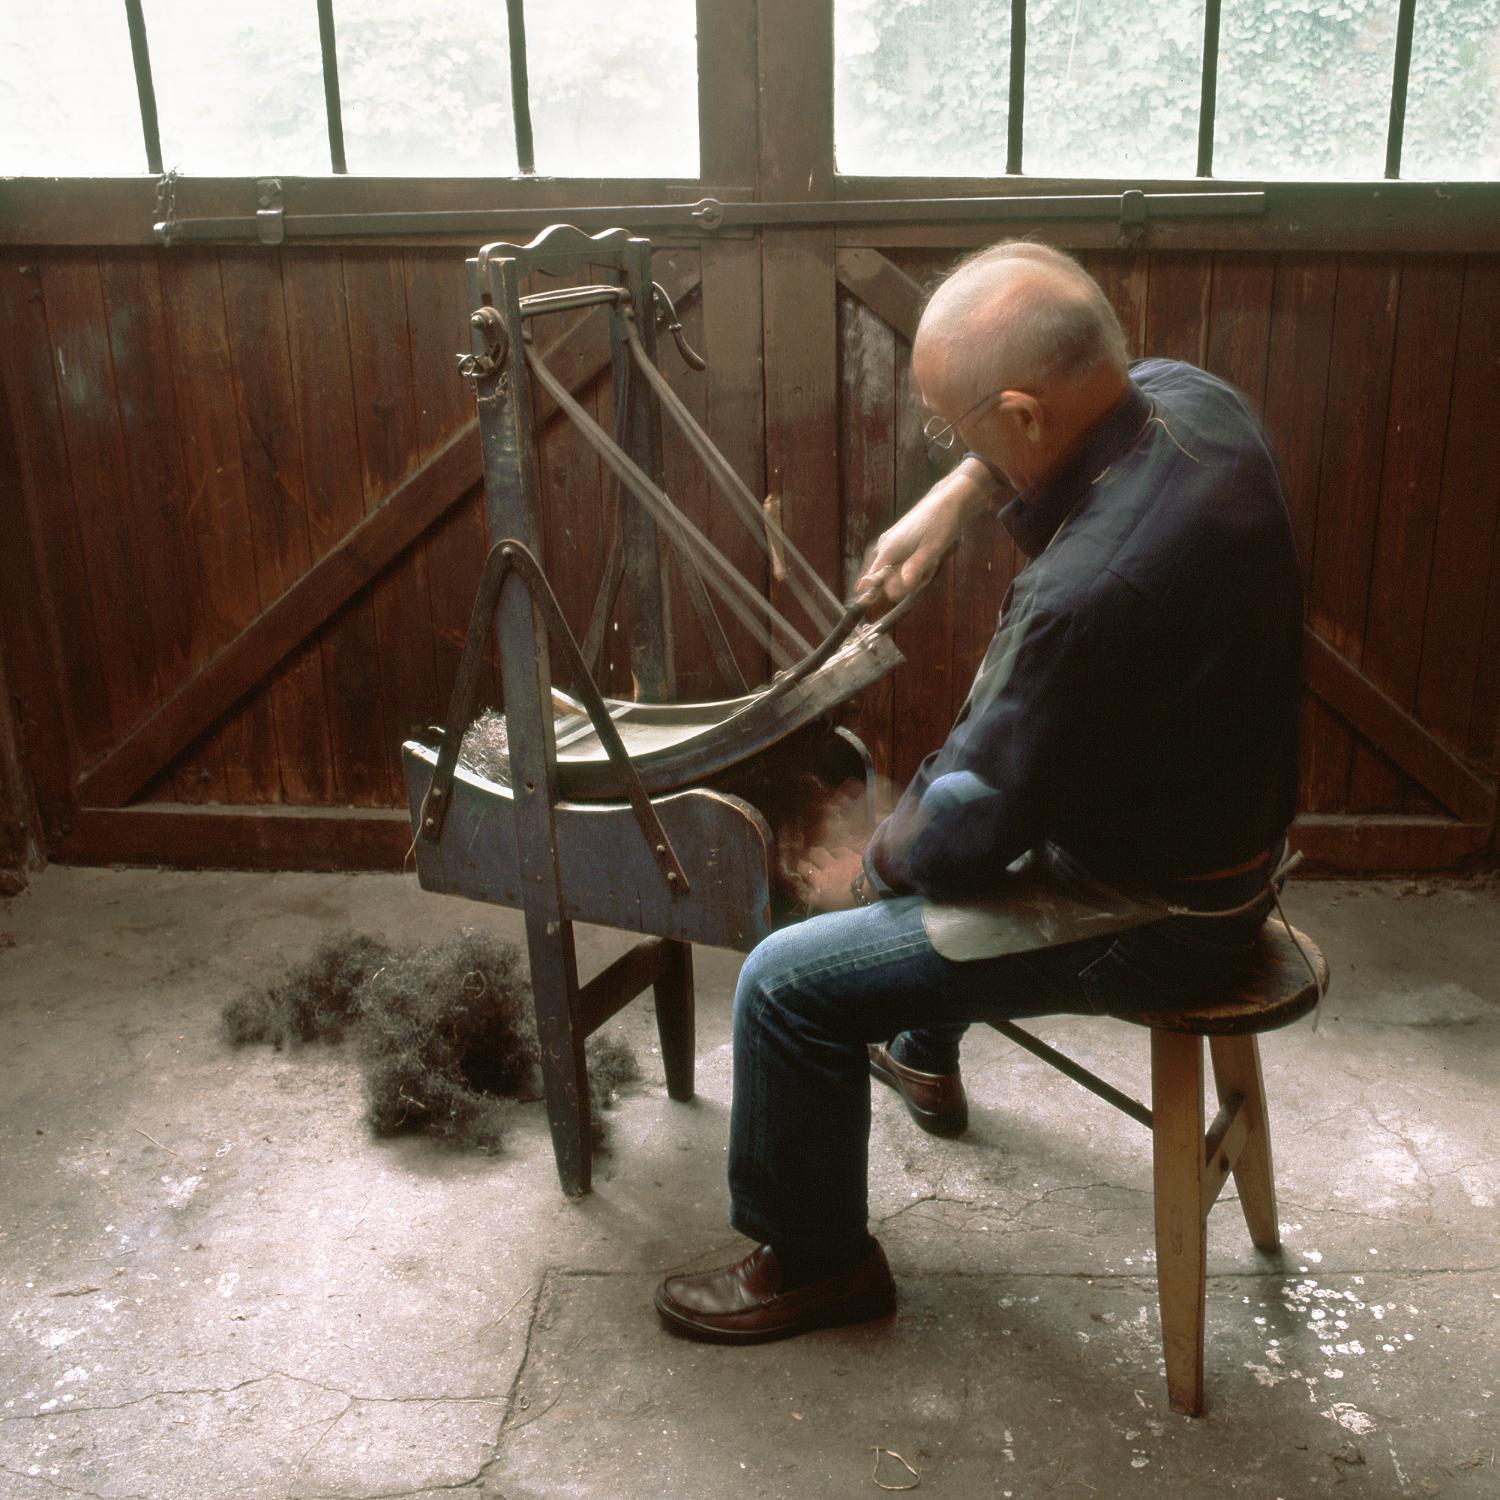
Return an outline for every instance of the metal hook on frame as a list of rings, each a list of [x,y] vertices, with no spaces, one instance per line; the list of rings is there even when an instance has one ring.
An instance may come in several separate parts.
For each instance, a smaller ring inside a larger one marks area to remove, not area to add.
[[[686,339],[682,323],[671,296],[661,284],[653,281],[652,288],[657,304],[657,316],[666,318],[667,331],[672,334],[680,355],[688,366],[699,373],[707,370],[706,360],[690,347]]]
[[[509,339],[503,316],[493,305],[485,304],[474,311],[469,318],[470,326],[484,339],[485,349],[482,354],[468,353],[455,356],[459,375],[466,379],[479,379],[494,374],[503,364],[508,352]]]

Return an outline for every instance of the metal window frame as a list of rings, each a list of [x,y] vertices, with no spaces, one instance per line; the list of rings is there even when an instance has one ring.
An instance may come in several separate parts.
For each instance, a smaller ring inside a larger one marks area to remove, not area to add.
[[[1023,171],[1025,83],[1027,29],[1026,22],[1026,0],[1012,0],[1011,11],[1010,56],[1007,131],[1007,174],[1020,175]]]
[[[888,223],[857,210],[861,222],[832,223],[840,247],[895,247],[920,243],[964,249],[982,243],[992,221],[977,204],[973,220],[958,222],[959,208],[944,210],[944,222],[922,224],[914,204],[944,197],[970,200],[1021,195],[1179,194],[1208,188],[1204,176],[1144,180],[995,176],[840,176],[833,163],[833,0],[697,0],[700,174],[697,178],[365,177],[341,174],[278,178],[281,209],[267,208],[259,182],[245,177],[176,177],[158,204],[161,176],[0,179],[0,246],[98,246],[151,244],[154,226],[172,204],[179,219],[253,217],[262,211],[295,215],[433,214],[432,219],[387,220],[388,243],[467,243],[449,219],[470,210],[515,211],[518,228],[545,210],[548,220],[567,218],[574,209],[616,209],[615,223],[633,205],[671,205],[661,229],[679,243],[757,233],[749,224],[713,226],[680,216],[709,197],[727,206],[796,197],[807,202],[889,201]],[[1153,247],[1181,249],[1500,251],[1500,183],[1467,181],[1432,183],[1371,179],[1340,182],[1217,180],[1212,187],[1266,193],[1266,213],[1255,218],[1152,220],[1146,240]],[[1009,219],[1017,233],[1041,229],[1060,244],[1083,249],[1112,245],[1118,228],[1103,219]],[[150,118],[150,57],[138,25],[143,120]],[[1024,141],[1024,69],[1012,121],[1018,144]],[[792,108],[800,110],[795,135],[768,126]],[[788,138],[797,141],[797,172],[783,162]],[[141,0],[125,0],[139,15]]]
[[[327,131],[329,140],[331,167],[333,174],[343,175],[348,173],[344,139],[333,0],[317,0]]]
[[[141,0],[124,0],[144,143],[149,169],[153,174],[160,175],[164,172],[156,101],[149,49]]]
[[[523,0],[505,0],[511,73],[514,140],[518,165],[522,176],[535,174],[535,159],[529,97],[529,80]],[[124,0],[148,170],[159,177],[164,172],[157,104],[142,0]],[[316,0],[325,108],[331,172],[335,175],[348,175],[342,115],[334,0]]]
[[[529,95],[529,74],[523,0],[506,0],[512,97],[512,110],[514,141],[518,168],[523,177],[535,174],[535,155]]]
[[[517,163],[521,176],[535,174],[535,155],[529,96],[529,74],[523,0],[505,0],[511,84],[513,136]],[[317,0],[327,123],[333,174],[344,175],[348,173],[342,118],[333,0]],[[140,0],[127,0],[138,5]]]
[[[530,103],[524,0],[505,0],[509,44],[514,142],[521,177],[537,175]],[[124,0],[148,167],[153,174],[162,175],[163,165],[156,100],[142,0]],[[1027,29],[1027,0],[1011,0],[1006,174],[1023,175]],[[1410,69],[1416,0],[1400,0],[1392,79],[1384,178],[1399,181]],[[1212,177],[1222,0],[1205,0],[1196,177]],[[333,0],[316,0],[331,170],[336,175],[348,174],[344,140]],[[705,47],[703,29],[699,28],[700,79]],[[833,0],[822,0],[831,24]],[[700,107],[700,166],[702,159],[702,112]]]
[[[1385,177],[1389,180],[1399,180],[1404,137],[1405,118],[1413,36],[1416,0],[1400,0],[1393,71],[1385,169]]]
[[[1212,178],[1213,172],[1222,0],[1204,0],[1200,100],[1196,176],[1202,179]],[[1026,86],[1027,0],[1011,0],[1011,17],[1007,115],[1007,175],[1024,175],[1024,119]],[[1385,172],[1386,180],[1399,180],[1416,0],[1400,0],[1391,96]],[[522,0],[509,0],[518,6]]]
[[[1200,111],[1197,158],[1197,177],[1210,178],[1212,174],[1221,11],[1221,0],[1205,0],[1204,15],[1204,37],[1200,95]]]

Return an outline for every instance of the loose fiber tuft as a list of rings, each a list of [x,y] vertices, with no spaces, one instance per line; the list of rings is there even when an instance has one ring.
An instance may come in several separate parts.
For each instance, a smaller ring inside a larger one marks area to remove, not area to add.
[[[503,1142],[507,1117],[516,1103],[541,1097],[539,1057],[529,980],[518,948],[468,928],[433,944],[392,946],[367,935],[347,933],[325,941],[308,960],[266,989],[249,989],[224,1007],[221,1032],[233,1046],[265,1041],[276,1047],[353,1038],[364,1076],[367,1121],[378,1136],[416,1132],[458,1146],[495,1152]],[[595,1037],[587,1044],[595,1146],[605,1144],[602,1112],[612,1107],[619,1089],[641,1076],[633,1051],[617,1037]]]

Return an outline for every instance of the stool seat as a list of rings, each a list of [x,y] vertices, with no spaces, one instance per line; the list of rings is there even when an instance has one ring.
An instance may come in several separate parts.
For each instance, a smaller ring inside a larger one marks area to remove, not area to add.
[[[1311,938],[1273,917],[1263,925],[1247,965],[1230,990],[1221,990],[1199,1002],[1191,1001],[1163,1012],[1109,1012],[1113,1018],[1156,1030],[1165,1030],[1203,1036],[1247,1035],[1275,1029],[1291,1024],[1315,1008],[1330,982],[1326,960]],[[1316,985],[1307,965],[1310,959],[1318,975]]]

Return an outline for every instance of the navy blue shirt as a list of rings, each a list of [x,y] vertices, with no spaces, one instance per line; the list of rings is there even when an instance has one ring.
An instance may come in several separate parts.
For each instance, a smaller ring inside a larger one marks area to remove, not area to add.
[[[1148,359],[1131,366],[1128,392],[1082,439],[1058,472],[1010,501],[1000,516],[1029,561],[1015,579],[965,705],[943,746],[925,759],[902,799],[872,837],[866,865],[884,888],[950,900],[989,895],[1016,856],[1051,840],[1093,873],[1165,885],[1249,862],[1278,840],[1294,814],[1303,594],[1289,520],[1274,462],[1254,415],[1231,387],[1186,363]]]

